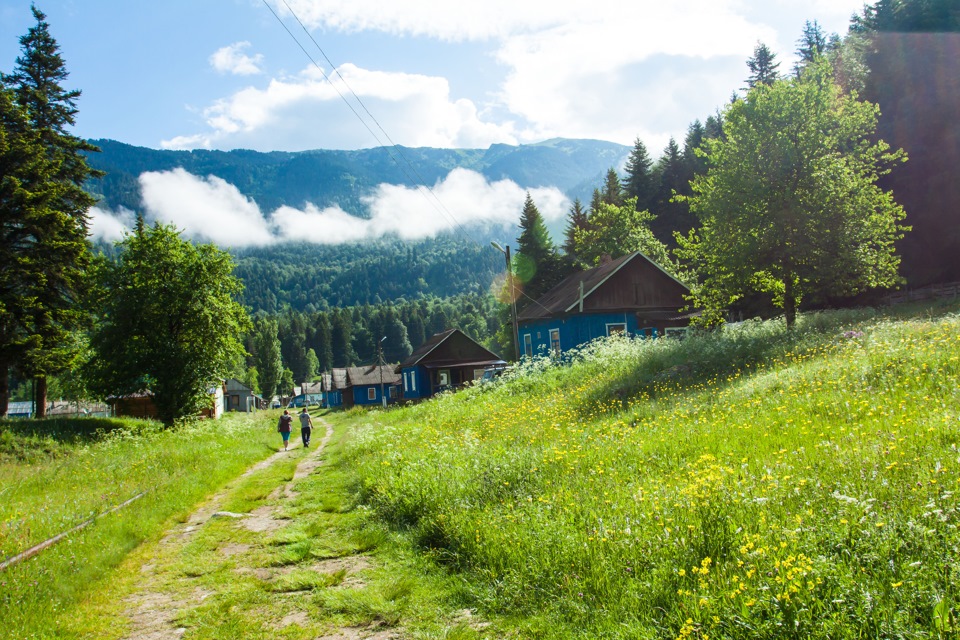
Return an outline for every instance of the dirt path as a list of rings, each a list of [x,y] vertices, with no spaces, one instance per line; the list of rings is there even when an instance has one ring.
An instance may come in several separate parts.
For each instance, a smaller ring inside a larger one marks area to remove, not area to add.
[[[175,624],[178,614],[201,603],[215,592],[196,587],[187,591],[165,587],[163,578],[172,570],[168,560],[178,557],[194,536],[209,522],[218,518],[236,519],[245,529],[255,532],[277,531],[285,522],[274,517],[285,501],[297,496],[292,487],[298,481],[312,473],[322,464],[321,455],[333,433],[332,427],[324,420],[315,417],[316,424],[326,429],[324,437],[298,464],[292,480],[273,492],[265,505],[247,514],[230,513],[220,510],[230,491],[240,481],[294,454],[302,446],[292,438],[293,447],[286,451],[281,450],[250,468],[220,491],[212,496],[183,522],[168,530],[160,540],[152,561],[140,567],[142,579],[134,593],[124,599],[128,606],[125,614],[131,623],[124,640],[177,640],[186,633],[186,629]],[[225,544],[220,551],[225,555],[240,557],[251,546],[243,544]],[[240,566],[237,573],[256,573],[259,569]],[[346,635],[334,637],[356,637]]]

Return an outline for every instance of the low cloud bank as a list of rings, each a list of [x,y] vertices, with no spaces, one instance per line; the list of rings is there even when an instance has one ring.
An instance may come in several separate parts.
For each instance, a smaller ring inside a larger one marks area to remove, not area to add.
[[[411,240],[433,237],[441,233],[477,225],[518,225],[527,191],[510,180],[489,181],[479,173],[459,168],[452,171],[430,189],[381,184],[362,200],[370,215],[369,219],[356,217],[335,206],[323,208],[310,204],[302,209],[284,206],[266,215],[254,201],[241,193],[235,186],[215,176],[199,177],[179,168],[171,171],[143,173],[140,177],[144,220],[173,224],[188,238],[227,247],[265,246],[286,241],[303,241],[318,244],[337,244],[373,240],[389,235]],[[134,213],[126,209],[116,212],[95,208],[91,210],[90,236],[95,240],[116,241],[133,227]],[[558,221],[568,214],[570,204],[568,198],[555,187],[543,187],[528,190],[546,222]]]

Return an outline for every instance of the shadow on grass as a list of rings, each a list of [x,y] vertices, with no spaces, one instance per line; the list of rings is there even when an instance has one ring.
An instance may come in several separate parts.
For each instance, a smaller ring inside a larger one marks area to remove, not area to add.
[[[164,428],[161,424],[154,421],[126,418],[110,418],[88,417],[81,418],[9,419],[0,419],[0,460],[9,459],[20,461],[32,461],[46,457],[53,457],[63,454],[76,447],[96,443],[108,437],[111,433],[119,431],[141,433]]]

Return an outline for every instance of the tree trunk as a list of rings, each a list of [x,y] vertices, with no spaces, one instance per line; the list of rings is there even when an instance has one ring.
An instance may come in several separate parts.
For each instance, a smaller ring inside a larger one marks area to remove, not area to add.
[[[46,402],[47,400],[47,380],[45,376],[38,376],[35,380],[35,418],[45,418],[47,414]]]
[[[0,358],[0,417],[6,417],[8,412],[10,392],[9,385],[9,374],[10,364],[6,358]]]
[[[786,326],[788,330],[792,330],[794,326],[796,317],[796,301],[794,291],[792,275],[784,278],[784,307]]]

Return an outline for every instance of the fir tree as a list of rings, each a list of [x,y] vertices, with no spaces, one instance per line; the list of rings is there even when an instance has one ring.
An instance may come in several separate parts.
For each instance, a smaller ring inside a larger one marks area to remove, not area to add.
[[[652,173],[653,162],[643,142],[638,137],[625,165],[626,179],[623,184],[624,198],[636,198],[638,210],[648,210],[652,205],[655,195],[655,186]]]
[[[758,42],[754,50],[753,55],[746,63],[750,71],[750,75],[747,80],[748,89],[761,85],[769,85],[776,81],[779,77],[778,70],[780,63],[776,61],[776,56],[765,43]]]
[[[575,235],[578,230],[586,229],[588,225],[588,214],[584,209],[579,199],[575,199],[568,216],[567,225],[565,229],[565,239],[563,248],[567,258],[572,262],[576,262],[576,252]]]
[[[521,233],[517,239],[518,250],[514,258],[517,278],[523,283],[523,289],[528,300],[537,298],[554,285],[562,278],[559,257],[553,244],[541,215],[528,192],[520,218]]]
[[[798,60],[794,68],[798,78],[803,69],[825,52],[827,45],[827,38],[818,22],[814,21],[806,21],[800,38],[797,42],[797,48],[796,53]]]
[[[615,206],[621,206],[623,202],[623,191],[619,176],[614,168],[611,167],[607,172],[601,196],[603,202]]]
[[[3,85],[12,89],[30,125],[39,134],[39,141],[49,161],[45,178],[58,195],[46,203],[31,243],[25,250],[24,258],[36,261],[39,272],[31,284],[31,296],[38,301],[26,323],[31,345],[19,363],[20,370],[36,379],[37,417],[45,416],[47,377],[73,366],[79,354],[78,331],[85,325],[86,316],[77,304],[84,291],[86,269],[91,255],[87,240],[88,224],[87,210],[97,201],[82,188],[86,180],[103,175],[88,165],[84,153],[98,151],[96,147],[68,132],[67,127],[74,124],[77,111],[75,104],[81,92],[62,88],[68,76],[57,42],[51,35],[45,14],[32,5],[36,25],[20,38],[21,54],[17,59],[14,73],[2,76]]]

